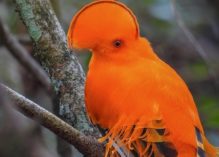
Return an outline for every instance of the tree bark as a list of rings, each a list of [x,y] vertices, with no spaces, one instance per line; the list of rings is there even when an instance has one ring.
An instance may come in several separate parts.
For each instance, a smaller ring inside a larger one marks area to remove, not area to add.
[[[66,36],[57,19],[54,13],[48,0],[13,0],[16,4],[16,9],[20,16],[27,29],[29,34],[34,42],[35,48],[35,54],[38,58],[43,67],[48,74],[51,80],[52,86],[56,94],[57,103],[54,107],[61,118],[77,129],[81,131],[86,134],[97,136],[99,136],[98,132],[90,123],[87,118],[85,110],[84,101],[84,82],[85,78],[84,73],[81,66],[78,61],[73,52],[68,48],[66,40]]]
[[[102,157],[103,155],[103,146],[94,138],[90,136],[86,136],[82,133],[77,130],[54,115],[30,100],[21,95],[17,93],[11,89],[1,84],[0,85],[0,91],[2,91],[6,92],[9,97],[15,105],[16,108],[22,113],[28,117],[38,122],[45,127],[74,146],[85,156],[90,157]]]

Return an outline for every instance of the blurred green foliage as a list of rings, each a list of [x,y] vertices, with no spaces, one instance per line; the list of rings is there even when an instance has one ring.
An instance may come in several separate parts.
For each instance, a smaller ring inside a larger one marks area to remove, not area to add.
[[[219,122],[219,108],[218,101],[219,103],[219,98],[208,96],[202,96],[200,100],[198,101],[200,105],[199,106],[199,110],[203,115],[204,119],[203,117],[203,122],[206,124],[204,125],[212,129],[215,128],[215,129],[219,129],[218,120]]]

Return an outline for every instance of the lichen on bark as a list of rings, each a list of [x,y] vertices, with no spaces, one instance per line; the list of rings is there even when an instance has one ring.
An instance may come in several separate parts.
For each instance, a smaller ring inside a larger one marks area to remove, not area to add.
[[[49,1],[47,0],[14,0],[17,6],[17,10],[22,20],[27,28],[28,32],[32,39],[34,43],[35,51],[35,55],[39,60],[44,69],[46,70],[51,80],[52,85],[54,90],[56,94],[57,106],[54,107],[58,109],[59,116],[77,129],[83,132],[83,133],[98,136],[98,131],[94,129],[87,118],[85,110],[84,101],[84,84],[85,76],[81,66],[78,61],[73,52],[68,48],[66,40],[66,36],[57,19]]]
[[[23,21],[27,27],[28,31],[30,34],[33,40],[36,42],[38,41],[42,33],[36,24],[34,20],[32,20],[34,17],[34,15],[32,11],[31,6],[29,2],[25,0],[18,0],[17,3],[19,8],[23,8],[24,9],[19,9],[20,13],[20,14],[25,20]]]

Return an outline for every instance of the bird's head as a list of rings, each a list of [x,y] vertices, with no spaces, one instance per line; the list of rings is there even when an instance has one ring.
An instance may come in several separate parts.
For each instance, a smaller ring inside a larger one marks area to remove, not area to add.
[[[136,18],[130,9],[123,4],[119,2],[111,0],[98,0],[87,5],[80,10],[74,17],[70,25],[68,33],[68,43],[70,47],[78,49],[87,49],[95,51],[103,50],[107,49],[111,51],[115,51],[123,47],[129,43],[134,41],[139,38],[139,27]]]

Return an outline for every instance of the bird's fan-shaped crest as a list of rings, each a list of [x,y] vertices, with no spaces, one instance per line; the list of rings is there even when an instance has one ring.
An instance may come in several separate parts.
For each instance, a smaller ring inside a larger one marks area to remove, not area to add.
[[[68,33],[68,42],[70,47],[79,48],[84,48],[91,49],[96,46],[97,42],[102,42],[102,40],[107,40],[109,41],[115,38],[123,37],[127,39],[133,39],[139,37],[139,27],[136,18],[130,9],[129,9],[123,4],[119,2],[111,0],[99,0],[91,3],[82,8],[74,17],[69,28]]]

